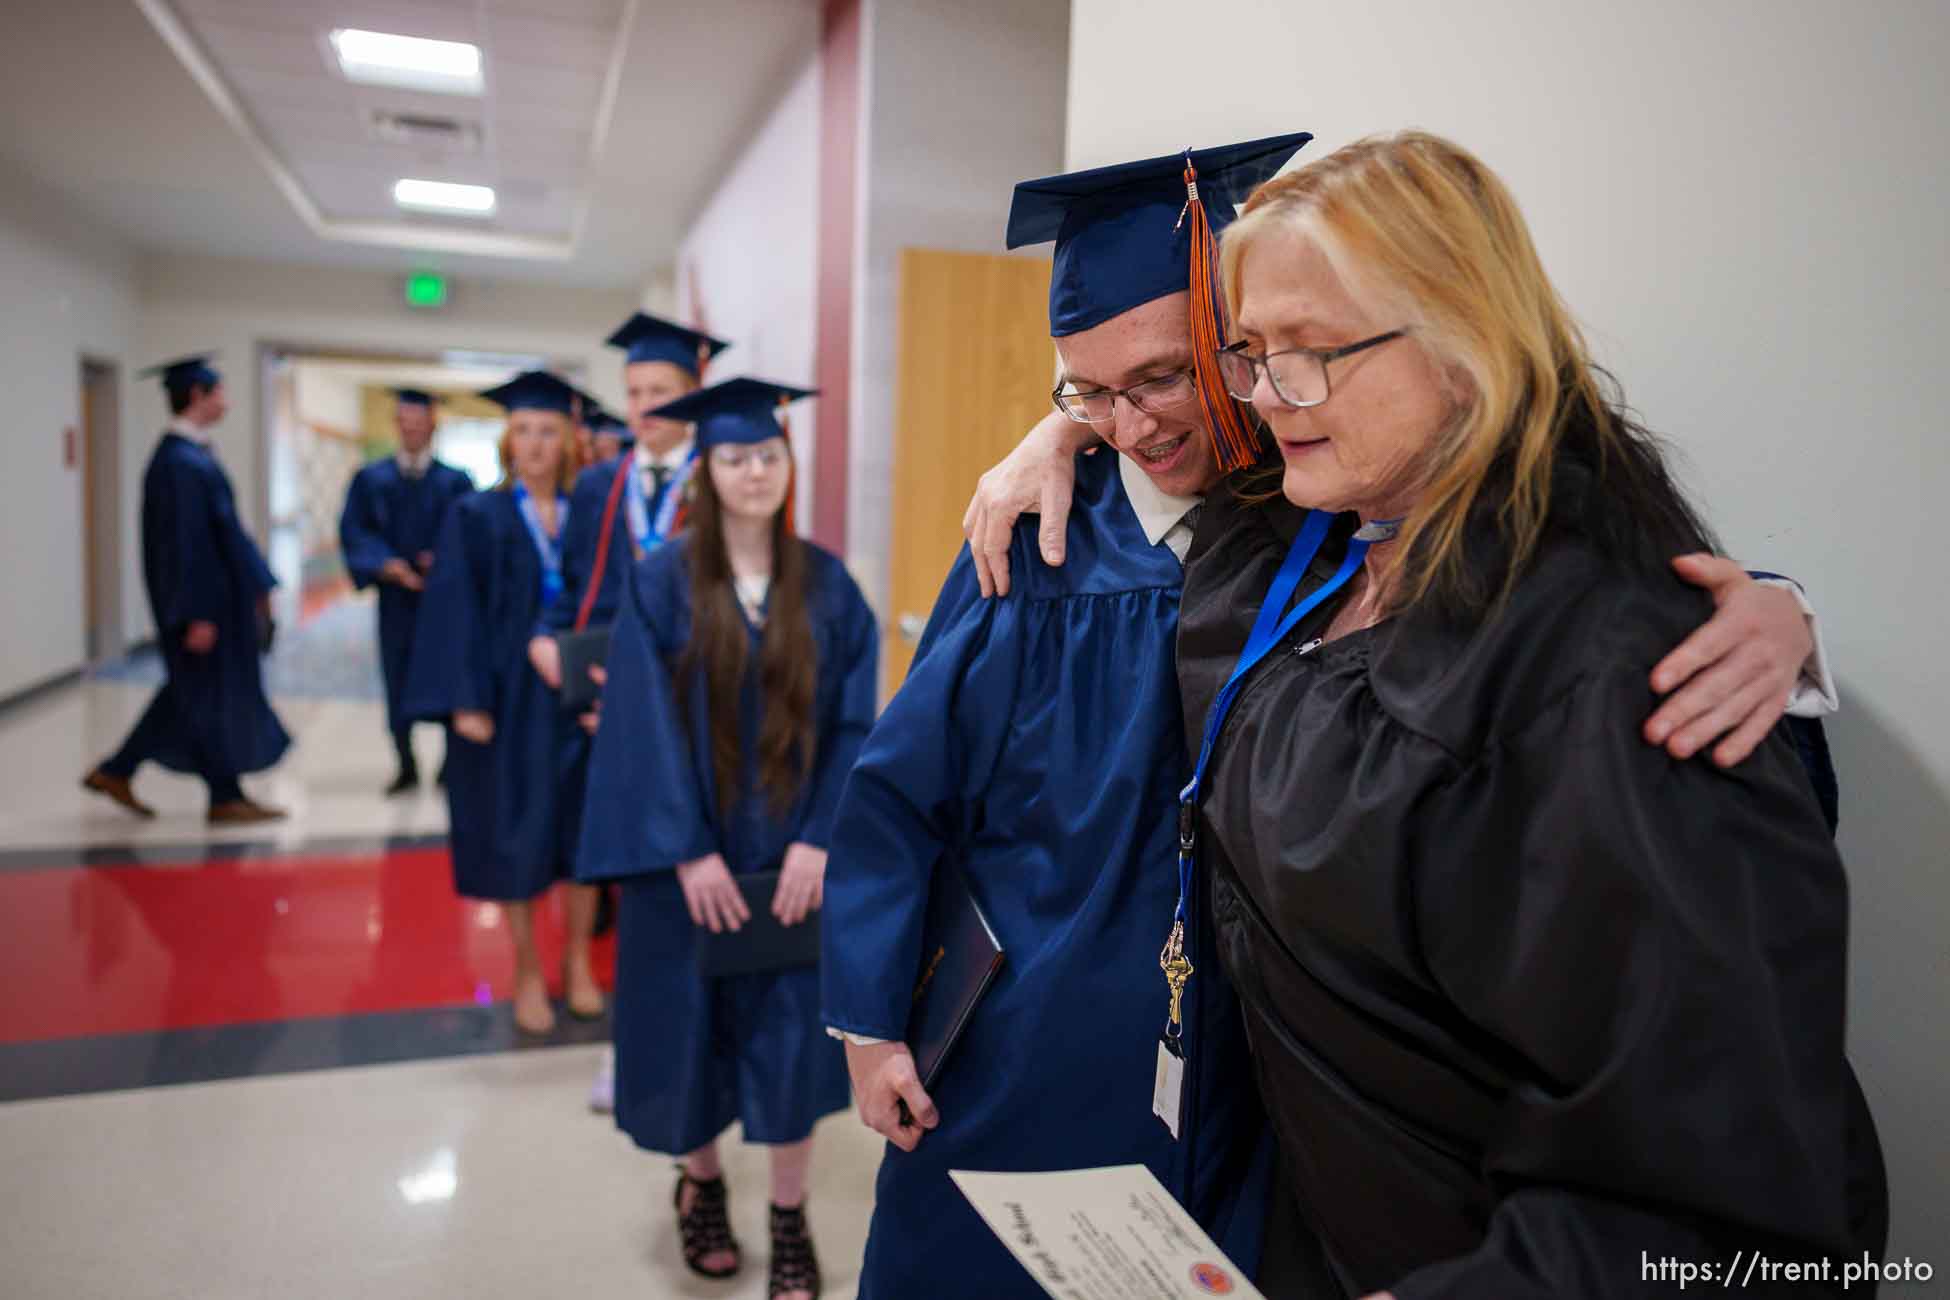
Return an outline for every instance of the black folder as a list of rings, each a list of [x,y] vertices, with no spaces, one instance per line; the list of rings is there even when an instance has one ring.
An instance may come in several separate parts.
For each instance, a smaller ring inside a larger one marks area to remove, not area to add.
[[[576,632],[566,632],[555,635],[561,662],[561,688],[559,694],[559,705],[564,711],[580,714],[586,712],[594,705],[600,694],[600,689],[591,677],[589,671],[592,666],[605,666],[610,647],[612,630],[607,625]]]
[[[1005,954],[998,937],[958,866],[944,859],[937,867],[930,894],[920,968],[917,976],[906,1039],[924,1089],[931,1090],[979,1004],[1004,966]]]
[[[698,953],[700,972],[708,978],[776,971],[818,964],[820,953],[820,916],[815,910],[796,926],[784,926],[770,910],[780,875],[777,870],[734,876],[751,917],[736,931],[701,932]]]

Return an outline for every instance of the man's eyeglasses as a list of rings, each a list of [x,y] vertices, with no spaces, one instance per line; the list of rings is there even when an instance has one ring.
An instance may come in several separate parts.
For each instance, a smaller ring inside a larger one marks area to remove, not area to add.
[[[1289,407],[1306,408],[1321,405],[1330,397],[1329,363],[1378,346],[1403,336],[1404,330],[1396,329],[1335,349],[1298,348],[1256,355],[1247,352],[1243,340],[1217,352],[1219,368],[1228,393],[1239,402],[1251,402],[1259,371],[1265,370],[1276,396]]]
[[[1114,417],[1114,402],[1120,395],[1138,409],[1149,414],[1165,414],[1190,401],[1197,395],[1192,369],[1186,368],[1121,389],[1095,389],[1081,393],[1061,386],[1052,392],[1053,403],[1071,420],[1087,424],[1109,423]]]

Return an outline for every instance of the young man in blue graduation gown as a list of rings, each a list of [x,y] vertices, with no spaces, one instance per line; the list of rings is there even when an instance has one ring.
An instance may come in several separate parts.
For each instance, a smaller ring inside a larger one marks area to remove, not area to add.
[[[840,788],[875,715],[878,641],[873,613],[839,559],[791,532],[790,456],[773,408],[804,390],[735,378],[662,408],[664,418],[696,421],[702,461],[693,527],[632,566],[613,635],[577,870],[583,880],[622,880],[616,1012],[616,1121],[641,1147],[685,1158],[679,1208],[687,1216],[686,1255],[693,1268],[720,1276],[737,1262],[709,1222],[724,1202],[716,1140],[730,1122],[741,1120],[746,1141],[774,1145],[773,1205],[795,1210],[803,1193],[804,1144],[818,1118],[848,1106],[844,1056],[820,1020],[818,970],[810,965],[709,979],[698,970],[698,946],[750,917],[737,877],[780,871],[770,908],[787,924],[813,925]],[[782,738],[801,742],[784,785],[775,779]],[[808,1291],[804,1269],[781,1285],[776,1252],[773,1295]]]
[[[546,610],[530,647],[531,662],[551,686],[560,687],[560,658],[551,634],[575,628],[587,603],[587,626],[600,627],[613,623],[625,577],[634,563],[673,535],[697,455],[689,425],[653,414],[657,409],[697,389],[705,365],[729,343],[639,311],[612,333],[606,342],[625,351],[623,372],[633,449],[583,470],[572,494],[571,526],[564,538],[563,588]],[[593,597],[589,592],[605,517],[614,497],[615,509],[607,556]]]
[[[419,389],[400,389],[395,391],[398,452],[361,469],[351,482],[339,524],[345,566],[358,590],[378,585],[378,628],[382,676],[386,692],[388,723],[398,758],[397,775],[386,794],[410,792],[420,781],[411,743],[412,721],[401,708],[420,599],[433,563],[435,541],[448,506],[474,489],[466,473],[437,461],[431,448],[436,423],[432,397]]]
[[[146,760],[201,777],[209,791],[208,820],[214,824],[244,824],[278,820],[286,814],[247,798],[238,777],[274,766],[289,746],[289,737],[271,708],[262,683],[261,653],[270,626],[269,595],[277,583],[238,516],[232,485],[210,442],[210,430],[228,411],[223,382],[205,354],[172,362],[144,374],[160,373],[173,416],[145,472],[141,520],[144,574],[167,679],[120,750],[84,778],[83,785],[145,818],[155,814],[133,794],[132,778]]]
[[[458,894],[504,903],[516,952],[514,1019],[526,1033],[546,1034],[555,1024],[534,933],[532,901],[571,875],[586,774],[588,739],[527,661],[526,644],[541,611],[560,588],[561,538],[570,511],[566,490],[572,471],[574,389],[547,372],[527,372],[481,395],[504,406],[510,423],[501,448],[506,479],[496,489],[462,496],[447,512],[420,607],[402,708],[407,718],[448,723],[447,789],[453,871]],[[595,891],[570,884],[564,982],[570,1012],[580,1018],[600,1017],[604,1003],[588,955],[596,902]]]
[[[1236,1001],[1212,952],[1204,882],[1194,874],[1184,901],[1187,955],[1195,970],[1176,1026],[1159,955],[1179,906],[1177,799],[1190,770],[1174,666],[1183,570],[1201,496],[1221,481],[1218,449],[1195,375],[1191,250],[1182,157],[1025,182],[1008,223],[1010,246],[1056,240],[1050,320],[1066,376],[1057,419],[1121,453],[1072,460],[1077,443],[1065,441],[1061,459],[1076,474],[1060,569],[1043,563],[1032,526],[1011,526],[996,546],[1017,579],[1014,599],[985,602],[975,557],[965,550],[949,577],[907,680],[865,745],[838,812],[825,907],[824,1004],[830,1026],[845,1034],[861,1118],[888,1138],[860,1297],[1035,1297],[1041,1293],[948,1182],[948,1169],[1031,1170],[1144,1162],[1245,1269],[1260,1266],[1271,1163]],[[904,1036],[934,864],[952,857],[994,923],[1008,959],[930,1095],[920,1087]],[[1309,137],[1298,134],[1193,154],[1205,217],[1218,230],[1253,185],[1273,174]],[[1176,1097],[1157,1095],[1162,1035],[1173,1038],[1183,1078]],[[1267,1274],[1284,1276],[1292,1231],[1264,1235]],[[1041,465],[1019,477],[1038,493],[1046,476]],[[897,1097],[918,1121],[899,1123]]]

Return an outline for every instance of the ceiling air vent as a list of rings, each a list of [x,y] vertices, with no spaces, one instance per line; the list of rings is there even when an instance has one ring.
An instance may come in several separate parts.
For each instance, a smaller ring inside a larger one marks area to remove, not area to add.
[[[371,112],[370,122],[373,138],[388,144],[420,148],[435,147],[452,152],[473,153],[479,150],[481,134],[478,124],[438,114],[402,112],[379,109]]]

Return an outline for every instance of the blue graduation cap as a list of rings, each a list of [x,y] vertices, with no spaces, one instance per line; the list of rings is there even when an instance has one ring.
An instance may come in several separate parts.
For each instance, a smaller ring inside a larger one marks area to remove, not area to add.
[[[525,371],[502,385],[482,392],[480,396],[501,406],[509,412],[532,409],[572,414],[583,395],[573,386],[548,371]]]
[[[1226,393],[1213,354],[1229,340],[1217,278],[1217,234],[1236,217],[1236,209],[1255,187],[1274,176],[1313,136],[1300,132],[1021,182],[1016,186],[1005,239],[1009,249],[1055,240],[1049,307],[1051,335],[1058,338],[1083,331],[1174,292],[1191,291],[1190,321],[1196,389],[1222,470],[1230,471],[1252,463],[1259,445],[1253,422]]]
[[[403,387],[392,390],[397,402],[401,405],[414,405],[430,407],[435,403],[431,395],[424,391],[416,388]]]
[[[1272,176],[1313,137],[1302,132],[1021,182],[1015,188],[1005,242],[1011,249],[1055,240],[1050,302],[1051,335],[1057,337],[1078,333],[1159,297],[1189,289],[1194,236],[1188,210],[1187,162],[1195,172],[1197,192],[1214,237],[1233,220],[1237,208],[1255,187]]]
[[[613,434],[627,441],[631,440],[631,431],[626,421],[606,410],[597,408],[586,420],[593,433],[601,434]]]
[[[695,391],[655,409],[652,413],[659,418],[696,423],[699,451],[720,445],[754,444],[786,435],[774,413],[793,400],[816,395],[818,390],[800,388],[747,377],[738,377]]]
[[[172,393],[185,392],[195,387],[213,387],[221,382],[221,375],[208,364],[218,355],[213,351],[193,354],[151,366],[138,372],[137,379],[160,377],[166,391]]]
[[[731,345],[710,335],[638,311],[606,339],[607,344],[625,349],[627,363],[662,361],[679,366],[695,378],[701,375],[705,363]]]

